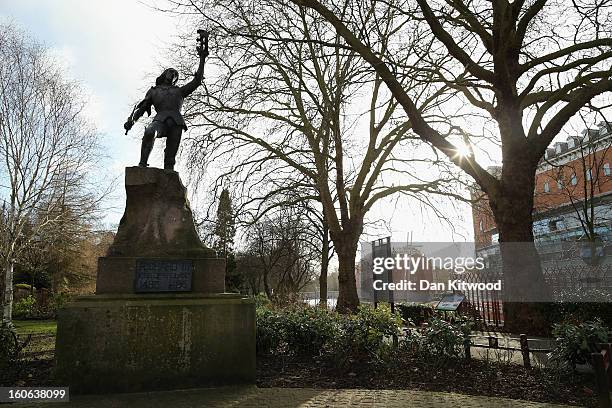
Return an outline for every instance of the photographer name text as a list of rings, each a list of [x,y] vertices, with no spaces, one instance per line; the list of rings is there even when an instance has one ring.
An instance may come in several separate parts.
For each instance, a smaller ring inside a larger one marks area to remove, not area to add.
[[[493,282],[467,282],[459,279],[449,280],[446,283],[442,282],[433,282],[422,279],[417,281],[405,280],[401,280],[397,282],[385,282],[382,280],[373,280],[373,286],[375,290],[406,291],[448,291],[455,290],[459,291],[480,290],[502,291],[502,281],[500,280]]]

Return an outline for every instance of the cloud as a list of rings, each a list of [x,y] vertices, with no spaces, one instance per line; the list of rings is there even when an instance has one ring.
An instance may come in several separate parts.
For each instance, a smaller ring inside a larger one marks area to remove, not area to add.
[[[84,1],[80,0],[0,0],[2,4],[1,18],[21,26],[35,38],[49,47],[49,51],[65,69],[65,75],[80,82],[87,99],[86,114],[103,134],[104,151],[109,157],[108,169],[100,169],[101,173],[123,173],[123,167],[137,163],[140,147],[138,137],[125,136],[122,126],[132,107],[142,96],[151,83],[152,75],[158,71],[158,61],[164,61],[164,54],[175,30],[174,20],[168,16],[157,12],[135,0]],[[133,136],[142,130],[134,128]],[[113,222],[117,215],[109,214]],[[122,187],[119,200],[123,199]]]

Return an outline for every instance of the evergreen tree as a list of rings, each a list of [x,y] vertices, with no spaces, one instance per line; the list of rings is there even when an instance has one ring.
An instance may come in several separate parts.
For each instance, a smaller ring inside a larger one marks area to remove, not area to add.
[[[240,276],[235,273],[236,265],[233,246],[236,231],[235,224],[235,217],[231,199],[228,189],[223,189],[220,196],[217,211],[217,217],[213,231],[214,237],[214,244],[213,248],[217,251],[218,256],[226,258],[226,290],[231,291],[240,291],[242,284],[242,280]]]

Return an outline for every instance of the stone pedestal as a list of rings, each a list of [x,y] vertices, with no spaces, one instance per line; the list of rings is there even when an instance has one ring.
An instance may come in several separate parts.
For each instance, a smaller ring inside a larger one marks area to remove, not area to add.
[[[202,244],[195,227],[189,201],[186,196],[186,189],[175,171],[153,168],[127,167],[125,177],[126,199],[126,207],[113,243],[108,251],[108,256],[117,257],[170,257],[207,258],[216,257],[215,252]]]
[[[82,393],[125,392],[249,383],[255,381],[255,309],[253,301],[236,294],[225,294],[225,259],[216,258],[215,252],[205,247],[198,237],[184,187],[177,172],[151,168],[126,167],[126,208],[113,243],[106,256],[98,259],[96,296],[82,296],[59,311],[56,346],[56,377],[59,384],[70,386],[71,392]]]
[[[192,277],[192,288],[191,292],[198,293],[223,293],[225,289],[225,259],[217,258],[152,258],[130,257],[99,257],[98,264],[96,287],[96,294],[129,294],[135,292],[135,283],[137,272],[137,267],[138,261],[142,259],[154,261],[190,261],[193,266]]]
[[[153,294],[149,295],[100,295],[80,297],[59,312],[56,352],[57,367],[56,372],[57,383],[70,386],[71,393],[131,392],[228,384],[253,383],[255,379],[255,316],[252,301],[233,294],[205,295],[182,294],[178,295]]]

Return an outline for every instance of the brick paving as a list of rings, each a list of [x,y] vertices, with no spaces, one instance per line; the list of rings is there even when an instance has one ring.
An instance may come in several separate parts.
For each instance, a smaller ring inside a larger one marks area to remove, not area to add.
[[[35,406],[87,408],[160,408],[164,407],[181,408],[237,407],[252,408],[285,408],[289,407],[312,408],[337,407],[364,407],[387,408],[409,407],[430,408],[446,407],[467,408],[499,408],[510,407],[514,408],[561,407],[557,405],[502,398],[497,398],[448,393],[405,390],[330,389],[282,388],[260,388],[252,387],[223,387],[207,389],[184,390],[149,393],[120,394],[97,396],[73,396],[70,403],[36,404]],[[34,404],[19,404],[14,407],[32,407]]]

